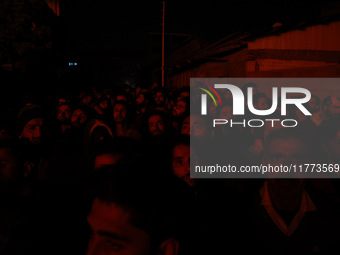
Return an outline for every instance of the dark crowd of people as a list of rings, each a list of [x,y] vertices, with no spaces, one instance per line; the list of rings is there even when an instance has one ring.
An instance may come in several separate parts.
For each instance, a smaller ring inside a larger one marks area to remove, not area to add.
[[[221,164],[259,164],[263,162],[274,164],[297,164],[317,162],[332,164],[340,164],[340,98],[334,95],[321,99],[315,94],[305,106],[313,115],[306,116],[297,108],[288,109],[289,118],[298,120],[297,128],[286,128],[268,123],[261,128],[222,125],[212,128],[211,119],[237,119],[232,110],[232,98],[230,92],[220,93],[222,105],[209,104],[207,117],[190,110],[190,99],[194,100],[188,87],[176,89],[153,86],[121,89],[95,87],[43,97],[30,94],[21,95],[14,103],[3,106],[1,110],[0,143],[0,254],[160,254],[165,255],[188,254],[336,254],[340,252],[339,198],[340,184],[336,178],[288,178],[190,179],[190,162],[202,163],[210,144],[224,143],[223,149],[218,156]],[[253,84],[247,84],[253,88],[253,102],[256,109],[268,109],[272,101]]]

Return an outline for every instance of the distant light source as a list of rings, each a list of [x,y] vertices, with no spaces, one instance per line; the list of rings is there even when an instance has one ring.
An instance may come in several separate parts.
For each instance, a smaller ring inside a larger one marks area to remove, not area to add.
[[[69,66],[77,66],[79,64],[76,62],[69,62]]]

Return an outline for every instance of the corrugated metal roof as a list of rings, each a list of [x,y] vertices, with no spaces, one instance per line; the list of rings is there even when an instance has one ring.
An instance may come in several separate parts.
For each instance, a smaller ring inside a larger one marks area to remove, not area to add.
[[[326,25],[333,22],[340,20],[340,15],[333,16],[328,16],[320,17],[317,19],[312,19],[307,21],[303,21],[295,22],[291,24],[276,24],[270,27],[265,27],[250,31],[239,31],[229,35],[217,41],[202,48],[180,56],[176,58],[172,56],[173,60],[176,59],[177,61],[166,62],[168,67],[172,67],[176,65],[190,65],[201,61],[214,59],[216,61],[223,56],[225,56],[231,53],[244,48],[247,47],[248,42],[253,41],[257,39],[269,36],[278,35],[291,31],[296,30],[303,30],[311,26],[323,24]],[[181,50],[179,49],[172,54],[177,54]]]

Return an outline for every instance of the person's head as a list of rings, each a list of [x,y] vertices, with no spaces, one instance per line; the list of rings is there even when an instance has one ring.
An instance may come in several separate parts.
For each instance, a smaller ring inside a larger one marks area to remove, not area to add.
[[[181,245],[177,239],[177,232],[178,222],[177,215],[179,207],[177,198],[173,195],[175,186],[166,185],[170,182],[159,176],[157,181],[148,174],[140,170],[137,165],[124,164],[104,167],[100,169],[92,179],[95,187],[95,193],[91,211],[88,216],[88,222],[92,230],[92,235],[89,242],[87,255],[115,254],[144,255],[162,254],[177,255]],[[184,209],[181,213],[186,213]]]
[[[248,88],[252,88],[253,95],[257,94],[258,92],[258,87],[256,83],[250,82],[245,83],[242,87],[242,90],[245,96],[247,97],[248,93],[247,90],[248,92]]]
[[[79,103],[86,105],[90,105],[91,104],[93,100],[93,96],[90,92],[82,91],[81,92],[78,97]]]
[[[72,113],[72,109],[70,104],[67,104],[66,103],[59,105],[57,108],[57,120],[62,124],[69,124],[71,121]]]
[[[328,107],[328,109],[326,113],[327,117],[331,119],[335,118],[339,118],[340,116],[340,97],[332,96],[330,98],[330,103]]]
[[[66,95],[60,95],[57,99],[57,107],[58,107],[64,104],[68,104],[68,106],[71,102],[71,100],[70,96],[65,94]]]
[[[146,99],[145,93],[139,93],[136,99],[136,105],[143,105],[145,103]]]
[[[264,123],[264,127],[263,134],[264,140],[266,140],[269,134],[274,131],[279,129],[283,128],[280,122],[281,121],[275,121],[271,122],[267,121]],[[274,112],[274,113],[270,115],[270,118],[273,119],[280,119],[281,117],[281,113],[277,111]]]
[[[277,166],[285,166],[289,167],[291,165],[302,165],[306,163],[313,163],[315,152],[313,148],[314,145],[309,140],[296,130],[287,128],[283,128],[271,132],[266,139],[264,151],[264,163],[269,164],[274,167]],[[286,179],[283,173],[273,173],[268,180],[268,182],[271,191],[281,196],[287,197],[295,197],[299,195],[304,187],[306,181],[298,174],[292,178]],[[283,174],[283,177],[278,175]]]
[[[168,97],[167,104],[167,110],[171,112],[177,101],[177,99],[174,94],[173,92],[172,95],[171,93]]]
[[[173,172],[177,177],[185,182],[191,187],[195,186],[195,180],[190,178],[190,158],[192,157],[196,157],[193,152],[192,148],[190,146],[190,137],[187,135],[182,135],[178,137],[178,138],[174,143],[174,144],[172,148],[171,167]]]
[[[299,130],[291,128],[283,128],[272,131],[266,138],[265,143],[265,147],[264,160],[272,165],[281,165],[279,164],[287,165],[292,164],[307,163],[306,161],[313,159],[313,153],[316,153],[313,150],[315,144],[302,134]]]
[[[178,100],[181,100],[183,98],[190,98],[190,89],[189,87],[185,87],[181,89],[180,89],[178,97]]]
[[[229,102],[225,100],[223,100],[227,103],[223,103],[223,105],[222,106],[217,108],[216,118],[225,120],[230,121],[232,118],[233,120],[232,104],[231,105],[229,100]],[[226,125],[219,125],[214,128],[214,135],[218,135],[219,134],[223,136],[229,136],[231,133],[232,135],[232,129],[228,128],[228,126]],[[216,134],[215,132],[216,130]]]
[[[105,122],[101,120],[96,118],[92,118],[92,119],[88,121],[84,128],[83,139],[83,144],[84,152],[89,155],[90,154],[103,142],[109,141],[113,136],[113,134],[110,128]]]
[[[179,117],[184,116],[189,113],[190,108],[189,102],[187,98],[182,98],[182,99],[177,101],[175,106],[173,107],[172,114],[175,117]]]
[[[229,121],[231,118],[232,120],[233,115],[232,106],[231,104],[224,104],[219,110],[218,114],[218,118],[223,119],[225,119]]]
[[[103,96],[109,99],[111,99],[113,93],[113,89],[111,88],[105,88],[103,91]]]
[[[182,125],[181,130],[181,134],[184,134],[193,136],[204,140],[209,139],[211,135],[211,131],[208,125],[207,119],[202,116],[198,114],[192,114],[184,119]]]
[[[233,97],[231,91],[229,90],[225,90],[223,93],[223,97],[226,101],[231,102],[233,101]]]
[[[33,144],[42,144],[46,136],[46,119],[42,107],[34,104],[35,105],[27,105],[22,108],[19,113],[18,118],[18,128],[19,138],[27,139]]]
[[[267,96],[263,93],[256,93],[253,97],[253,102],[255,109],[261,110],[265,110],[269,109],[269,100]]]
[[[307,106],[309,111],[313,114],[318,112],[320,109],[320,98],[318,96],[314,95],[312,95],[310,100],[309,101]]]
[[[127,122],[129,117],[129,113],[128,110],[129,110],[127,102],[123,101],[118,101],[114,104],[113,109],[113,119],[116,124],[119,123],[125,123]]]
[[[329,119],[336,118],[340,116],[340,98],[335,96],[328,96],[324,98],[322,102],[322,113]]]
[[[148,128],[150,135],[154,137],[164,135],[166,131],[165,128],[166,123],[164,115],[160,112],[154,112],[150,114],[148,118]]]
[[[322,112],[325,113],[328,109],[328,108],[331,103],[331,98],[332,97],[328,96],[324,98],[322,102]]]
[[[153,93],[154,103],[155,107],[163,107],[166,103],[166,96],[164,91],[159,89],[157,90]]]
[[[90,118],[89,114],[90,115],[88,107],[84,106],[80,106],[75,108],[72,114],[71,121],[72,126],[76,128],[83,127],[87,122]]]
[[[136,95],[136,105],[139,106],[147,106],[150,102],[150,92],[146,89],[141,89]]]
[[[104,97],[101,97],[98,101],[98,106],[103,110],[107,110],[110,106],[110,98],[108,97],[102,96]]]
[[[130,97],[129,96],[128,92],[124,91],[119,91],[115,96],[115,100],[114,100],[115,102],[122,101],[129,102]]]
[[[102,97],[102,93],[100,89],[94,86],[94,87],[91,88],[92,94],[94,95],[95,99],[98,99]]]
[[[216,104],[211,101],[209,101],[208,104],[208,115],[212,118],[216,118],[217,114],[220,110],[221,105],[220,104]]]

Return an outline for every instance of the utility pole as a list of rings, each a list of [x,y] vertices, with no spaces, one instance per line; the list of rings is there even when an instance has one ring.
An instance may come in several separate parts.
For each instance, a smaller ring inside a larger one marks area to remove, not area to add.
[[[162,87],[164,87],[164,70],[165,72],[164,67],[164,32],[165,16],[165,1],[162,1],[162,68],[161,66],[162,74]]]

